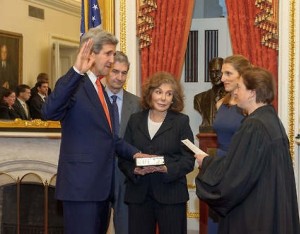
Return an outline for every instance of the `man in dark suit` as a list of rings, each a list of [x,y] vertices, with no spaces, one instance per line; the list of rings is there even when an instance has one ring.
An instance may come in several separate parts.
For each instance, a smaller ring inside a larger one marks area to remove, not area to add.
[[[13,107],[20,117],[24,120],[30,120],[31,118],[31,117],[28,104],[26,103],[29,99],[31,95],[31,91],[29,86],[24,84],[20,84],[22,85],[18,85],[16,89],[16,95],[17,97]]]
[[[13,90],[16,88],[18,80],[17,72],[16,68],[12,62],[8,57],[8,52],[7,45],[3,44],[0,48],[0,86],[4,87],[5,88]]]
[[[146,156],[113,133],[114,125],[110,126],[112,111],[110,101],[104,89],[99,83],[99,76],[107,76],[112,66],[118,40],[111,34],[99,28],[92,28],[82,36],[79,50],[74,66],[62,77],[58,80],[54,89],[42,109],[45,119],[60,120],[62,127],[62,136],[58,167],[56,186],[56,198],[63,201],[64,228],[65,234],[105,234],[109,223],[109,214],[111,198],[113,194],[113,181],[115,158],[115,153],[131,161],[133,157]],[[110,110],[106,115],[105,109]]]
[[[139,97],[131,93],[126,91],[123,87],[126,81],[128,72],[130,65],[128,58],[123,52],[117,51],[114,57],[114,63],[109,73],[105,80],[106,84],[106,91],[110,99],[111,103],[113,103],[113,95],[117,96],[116,100],[118,108],[119,123],[120,127],[118,131],[119,136],[123,137],[126,129],[127,123],[131,114],[135,113],[141,110],[140,101]],[[128,234],[128,208],[124,201],[125,185],[125,177],[118,167],[116,162],[115,173],[115,193],[114,200],[112,205],[113,209],[113,218],[114,224],[115,234]]]
[[[43,119],[41,111],[43,104],[44,106],[45,100],[48,94],[48,90],[49,86],[48,82],[44,81],[39,81],[41,82],[37,82],[36,87],[37,85],[37,90],[38,92],[31,97],[29,103],[30,108],[30,112],[32,119]]]
[[[34,87],[31,90],[31,95],[34,96],[38,93],[38,88],[39,82],[45,82],[49,84],[49,77],[47,73],[41,72],[43,73],[39,73],[36,79],[36,83]],[[51,89],[49,86],[48,89],[47,95],[48,97],[51,93]]]

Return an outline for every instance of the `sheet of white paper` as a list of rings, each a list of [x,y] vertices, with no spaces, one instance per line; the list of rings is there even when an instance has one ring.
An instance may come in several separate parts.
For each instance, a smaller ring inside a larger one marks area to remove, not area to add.
[[[208,154],[200,149],[195,145],[188,139],[182,140],[182,142],[192,151],[196,154],[203,154],[208,155]]]

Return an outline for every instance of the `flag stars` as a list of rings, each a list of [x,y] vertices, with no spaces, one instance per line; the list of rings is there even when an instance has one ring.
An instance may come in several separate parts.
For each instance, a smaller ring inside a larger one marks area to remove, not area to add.
[[[98,0],[90,0],[86,1],[82,1],[82,12],[81,27],[80,29],[82,34],[83,34],[91,28],[101,25],[101,14],[98,2]]]
[[[99,9],[98,8],[98,7],[95,3],[92,8],[95,10]]]

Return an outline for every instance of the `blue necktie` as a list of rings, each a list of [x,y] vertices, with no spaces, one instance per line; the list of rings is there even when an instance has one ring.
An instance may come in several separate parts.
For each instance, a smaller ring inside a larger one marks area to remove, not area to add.
[[[117,97],[116,95],[112,95],[111,97],[113,101],[112,103],[113,107],[113,129],[115,134],[118,135],[120,126],[119,118],[119,114],[118,107],[116,100],[117,102]]]

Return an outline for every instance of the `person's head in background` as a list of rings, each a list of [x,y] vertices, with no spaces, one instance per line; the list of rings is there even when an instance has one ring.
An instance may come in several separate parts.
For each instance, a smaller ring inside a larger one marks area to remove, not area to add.
[[[3,90],[3,91],[1,99],[1,103],[7,105],[10,109],[14,104],[16,99],[16,95],[15,92],[9,89],[7,89]]]
[[[48,90],[49,86],[48,82],[42,81],[39,82],[38,81],[36,85],[38,93],[43,96],[47,96],[48,94]]]
[[[224,59],[224,61],[222,67],[222,76],[221,81],[223,82],[225,90],[228,92],[232,92],[236,87],[238,80],[245,70],[249,69],[252,66],[249,60],[245,57],[241,55],[233,55]]]
[[[238,82],[237,87],[234,91],[234,95],[236,99],[238,106],[243,109],[247,111],[248,114],[252,113],[256,109],[260,106],[264,105],[271,104],[274,99],[275,93],[275,82],[272,74],[268,71],[262,68],[258,67],[253,67],[253,68],[246,70],[241,77]]]
[[[16,90],[16,97],[21,100],[25,102],[28,101],[31,95],[31,90],[29,86],[25,84],[21,84],[17,86],[15,92]]]
[[[93,45],[92,50],[90,56],[90,58],[94,60],[94,63],[90,69],[91,73],[92,71],[95,76],[104,76],[108,75],[114,61],[114,57],[118,40],[115,36],[110,33],[103,30],[99,27],[94,27],[96,28],[92,28],[81,37],[80,46],[80,47],[86,42],[91,39],[93,41]]]
[[[130,65],[127,55],[120,51],[116,51],[114,58],[114,62],[108,76],[106,76],[106,84],[110,91],[115,94],[119,92],[123,87],[126,81]]]
[[[183,94],[182,88],[180,84],[174,77],[172,74],[165,72],[157,72],[145,82],[142,88],[142,108],[147,109],[154,110],[160,112],[165,112],[169,109],[173,111],[178,112],[182,111],[184,107]]]
[[[49,77],[47,73],[39,73],[36,79],[37,82],[48,82],[49,84]]]
[[[221,81],[223,82],[225,91],[228,92],[223,101],[223,104],[230,105],[232,104],[236,104],[233,96],[233,92],[237,86],[237,83],[243,73],[248,69],[252,67],[252,66],[249,60],[245,57],[241,55],[233,55],[224,59],[224,61],[222,67],[222,76]]]
[[[221,84],[222,72],[221,72],[224,59],[220,57],[214,57],[216,58],[212,58],[209,63],[209,74],[210,80],[213,86]]]

